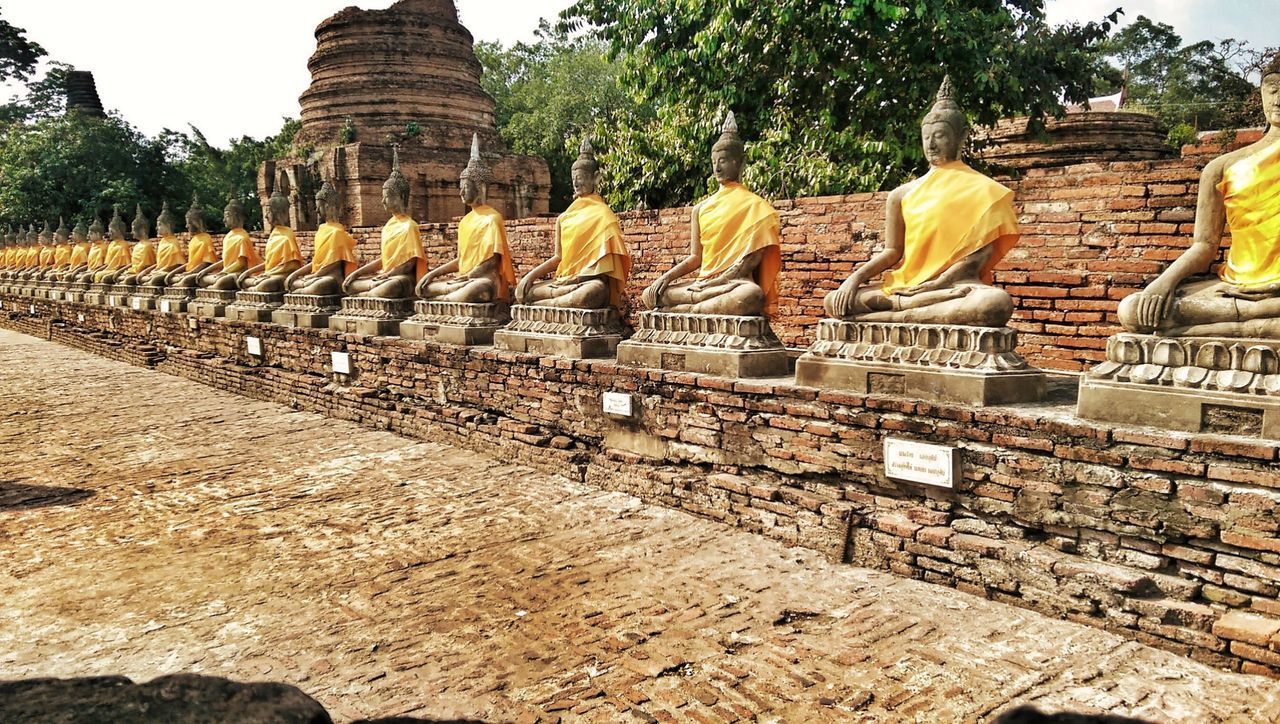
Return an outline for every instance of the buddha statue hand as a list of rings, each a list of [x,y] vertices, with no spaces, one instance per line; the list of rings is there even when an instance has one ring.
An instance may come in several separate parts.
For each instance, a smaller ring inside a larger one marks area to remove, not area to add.
[[[862,303],[860,296],[862,281],[855,275],[849,278],[835,290],[827,294],[824,299],[824,309],[830,317],[840,319],[864,313],[871,311]]]
[[[1134,295],[1135,301],[1130,303],[1133,314],[1133,319],[1135,331],[1142,332],[1150,332],[1160,327],[1168,314],[1174,292],[1154,283],[1146,289]]]
[[[1274,283],[1259,287],[1249,287],[1247,288],[1236,285],[1226,285],[1223,290],[1223,294],[1231,297],[1255,302],[1265,300],[1277,296],[1280,291],[1280,283]]]
[[[642,292],[642,301],[647,309],[655,310],[659,308],[659,304],[664,295],[670,282],[664,277],[660,278]]]

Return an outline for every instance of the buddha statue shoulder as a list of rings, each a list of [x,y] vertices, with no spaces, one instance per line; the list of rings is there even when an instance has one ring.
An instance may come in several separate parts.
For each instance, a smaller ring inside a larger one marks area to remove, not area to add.
[[[379,257],[353,271],[342,284],[345,294],[385,299],[406,299],[412,295],[415,284],[426,272],[426,258],[422,245],[420,227],[408,214],[410,184],[400,170],[398,145],[393,148],[392,171],[383,188],[383,204],[391,216],[382,229]]]
[[[711,165],[720,189],[692,209],[690,227],[690,253],[684,260],[660,276],[641,296],[646,307],[660,312],[745,316],[760,316],[772,313],[777,301],[777,279],[781,266],[779,217],[772,205],[742,185],[740,180],[745,160],[745,148],[734,116],[731,111],[725,119],[720,137],[711,150]],[[694,280],[682,280],[694,272]]]
[[[94,281],[100,284],[114,284],[116,280],[128,267],[131,261],[131,250],[126,238],[126,228],[118,206],[108,226],[108,240],[102,267],[95,276]]]
[[[575,198],[569,208],[557,218],[554,232],[552,256],[527,274],[516,287],[516,299],[519,304],[582,309],[600,309],[620,306],[631,267],[631,261],[617,216],[597,191],[600,168],[589,139],[584,139],[580,148],[580,155],[571,168],[571,180]],[[538,281],[553,272],[553,279]]]
[[[70,281],[75,279],[87,269],[90,249],[90,244],[87,237],[88,229],[83,221],[78,221],[71,231],[70,243],[71,247],[69,266],[61,278],[65,281]]]
[[[1128,331],[1167,336],[1197,336],[1280,339],[1280,54],[1275,55],[1264,69],[1261,82],[1261,97],[1268,128],[1262,140],[1212,160],[1201,173],[1192,246],[1142,291],[1124,298],[1119,307],[1119,321]],[[1225,224],[1231,230],[1231,242],[1217,275],[1208,274],[1218,257]]]
[[[172,274],[185,268],[187,260],[186,247],[176,235],[176,220],[166,200],[156,221],[156,229],[159,239],[155,246],[155,259],[152,269],[141,275],[139,283],[152,287],[166,287]]]
[[[304,263],[294,230],[289,226],[290,201],[278,187],[269,199],[267,206],[268,216],[267,220],[271,230],[260,262],[242,273],[237,281],[238,289],[262,293],[283,293],[289,275],[301,268]]]
[[[154,270],[157,260],[157,244],[150,238],[150,222],[145,216],[140,203],[137,207],[132,225],[132,232],[136,241],[132,246],[130,254],[130,261],[127,271],[119,275],[116,284],[130,286],[137,286],[142,278],[151,274]]]
[[[285,288],[289,293],[316,296],[336,296],[341,294],[343,281],[357,269],[356,242],[341,221],[341,199],[338,190],[329,180],[325,180],[316,195],[316,207],[323,222],[316,232],[312,259],[294,272],[286,279]]]
[[[219,262],[218,251],[212,238],[207,229],[203,207],[197,194],[193,198],[185,216],[189,237],[186,247],[184,265],[171,271],[166,277],[164,286],[190,289],[197,286],[201,277],[212,267]]]
[[[1013,303],[1008,293],[991,285],[993,269],[1019,240],[1012,190],[968,167],[960,158],[968,133],[968,120],[956,101],[949,76],[943,82],[934,105],[922,122],[922,146],[931,168],[925,175],[893,190],[888,197],[884,249],[860,266],[837,289],[826,296],[823,306],[831,317],[848,320],[989,327],[1003,327],[1013,314]],[[871,284],[879,276],[881,284]]]
[[[54,233],[54,252],[52,268],[46,274],[46,279],[53,280],[58,279],[70,269],[72,246],[70,239],[70,231],[66,225],[65,218],[60,217],[58,226]]]
[[[241,273],[261,263],[261,258],[254,245],[252,237],[244,228],[247,221],[247,213],[241,201],[233,195],[224,209],[224,223],[229,230],[222,239],[220,259],[199,272],[197,286],[216,290],[231,291],[238,289],[237,283]]]

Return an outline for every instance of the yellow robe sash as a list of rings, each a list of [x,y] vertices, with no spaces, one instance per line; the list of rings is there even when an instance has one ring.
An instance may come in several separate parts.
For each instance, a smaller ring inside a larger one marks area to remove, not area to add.
[[[13,248],[11,247],[5,249],[0,255],[0,268],[8,269],[12,266],[13,254]]]
[[[154,242],[149,239],[143,239],[135,244],[132,249],[130,270],[133,274],[137,274],[150,267],[155,265],[157,259],[156,246]]]
[[[70,260],[72,248],[70,244],[59,244],[54,247],[54,253],[53,268],[60,268],[68,265]]]
[[[996,248],[980,273],[983,283],[992,283],[992,270],[1020,238],[1013,203],[1013,191],[976,171],[959,160],[931,169],[902,200],[902,212],[905,223],[904,254],[900,265],[884,273],[883,291],[887,295],[922,284],[934,278],[964,258],[990,244],[996,244]]]
[[[1221,267],[1220,276],[1223,281],[1246,288],[1264,286],[1280,282],[1280,141],[1237,161],[1224,171],[1223,179],[1218,188],[1223,195],[1228,225],[1232,237],[1225,264]]]
[[[212,237],[206,233],[200,233],[191,237],[188,247],[186,272],[193,272],[202,264],[212,264],[218,261]]]
[[[334,263],[343,262],[343,276],[352,274],[358,265],[355,250],[356,242],[341,223],[326,222],[316,231],[312,264],[313,274]]]
[[[775,311],[778,297],[777,278],[781,268],[780,239],[780,220],[777,212],[768,202],[736,182],[722,184],[720,189],[703,203],[698,217],[702,248],[702,262],[698,275],[699,279],[712,278],[727,271],[745,257],[762,249],[767,250],[753,275],[754,281],[764,290],[766,301],[765,310],[768,315]]]
[[[114,240],[109,243],[106,251],[106,255],[103,268],[107,271],[112,271],[128,267],[131,262],[131,251],[128,242],[124,240]]]
[[[105,263],[108,245],[105,240],[100,240],[91,244],[87,260],[89,270],[99,270]]]
[[[77,268],[83,265],[87,264],[89,254],[90,246],[88,242],[80,242],[73,245],[70,257],[70,268]]]
[[[37,266],[40,268],[47,268],[53,265],[55,250],[53,246],[43,245],[39,247]]]
[[[246,259],[246,269],[261,264],[262,260],[253,244],[253,240],[249,233],[242,228],[236,228],[227,233],[224,237],[222,243],[222,262],[225,269],[235,263],[241,258]]]
[[[607,276],[609,285],[611,305],[618,307],[630,272],[631,260],[624,241],[618,218],[602,197],[597,194],[577,198],[559,218],[561,260],[555,273],[557,280],[583,276]]]
[[[156,255],[156,265],[158,269],[167,271],[186,265],[186,253],[180,240],[174,235],[162,236],[157,246]]]
[[[381,240],[381,261],[383,274],[416,258],[415,279],[420,279],[426,272],[426,257],[422,245],[420,229],[418,223],[406,215],[395,215],[383,226]]]
[[[491,207],[483,204],[474,207],[459,223],[458,234],[459,275],[466,275],[495,255],[501,255],[499,274],[502,281],[497,292],[497,300],[502,301],[511,301],[512,287],[516,284],[514,268],[501,214]]]
[[[264,251],[265,275],[281,274],[285,265],[291,262],[304,263],[300,249],[296,240],[296,234],[291,228],[284,226],[275,226],[272,230]]]

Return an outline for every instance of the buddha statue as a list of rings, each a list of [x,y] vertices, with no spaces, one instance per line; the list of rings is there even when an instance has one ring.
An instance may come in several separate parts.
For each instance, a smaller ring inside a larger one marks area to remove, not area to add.
[[[212,267],[219,262],[214,243],[207,229],[203,211],[198,195],[194,195],[185,217],[190,238],[187,245],[185,266],[171,271],[166,278],[164,286],[177,288],[192,289],[197,286],[200,278]]]
[[[46,221],[43,228],[37,237],[37,248],[34,265],[27,274],[27,279],[33,281],[39,281],[43,276],[45,272],[52,268],[54,256],[53,232],[50,223]]]
[[[116,285],[133,287],[138,285],[141,279],[149,276],[154,271],[157,260],[157,248],[155,243],[150,237],[150,229],[149,220],[145,217],[141,204],[138,204],[132,226],[132,232],[136,241],[132,246],[130,257],[130,264],[126,270],[118,274],[116,281]]]
[[[492,172],[481,156],[478,133],[473,138],[471,157],[460,177],[460,191],[463,202],[471,209],[458,225],[458,257],[431,270],[419,281],[416,291],[418,297],[427,301],[481,304],[510,301],[515,275],[505,232],[504,220],[499,212],[486,203],[488,185],[492,180]],[[446,274],[453,274],[453,278],[440,280]]]
[[[69,267],[62,276],[62,280],[68,282],[74,281],[87,270],[90,248],[90,244],[87,237],[88,229],[83,221],[78,221],[71,233],[71,253],[69,263]]]
[[[139,285],[155,288],[165,287],[172,275],[186,268],[187,261],[186,250],[180,239],[176,236],[176,220],[166,200],[157,219],[157,233],[160,237],[155,250],[155,262],[153,266],[139,275]]]
[[[1142,291],[1124,298],[1118,308],[1119,321],[1128,331],[1172,337],[1196,336],[1280,339],[1280,53],[1263,70],[1261,94],[1268,129],[1262,139],[1248,146],[1216,158],[1205,167],[1200,180],[1192,246]],[[1225,225],[1231,229],[1231,243],[1217,276],[1207,276],[1217,259]]]
[[[571,179],[575,200],[557,220],[554,231],[552,256],[525,275],[516,288],[515,296],[518,303],[524,305],[587,309],[619,307],[631,267],[631,260],[624,241],[618,218],[597,191],[599,166],[589,139],[584,139],[580,148],[580,156],[571,167]],[[553,271],[554,279],[538,281]]]
[[[991,285],[993,268],[1019,240],[1012,191],[968,167],[960,158],[968,133],[968,119],[956,102],[949,76],[943,82],[934,105],[922,122],[922,144],[931,169],[925,175],[893,190],[888,197],[884,249],[862,265],[823,301],[827,313],[836,319],[1003,328],[1012,315],[1013,305],[1010,295]],[[870,283],[883,273],[881,285],[872,287]]]
[[[70,239],[70,232],[66,226],[64,218],[60,217],[58,226],[54,233],[54,246],[53,265],[46,273],[46,279],[51,281],[58,279],[70,269],[72,246]]]
[[[131,261],[131,251],[128,243],[125,238],[126,228],[117,205],[112,219],[108,225],[108,242],[102,267],[94,276],[94,283],[111,285],[115,283],[117,278],[127,270]]]
[[[98,272],[102,270],[105,264],[108,242],[103,238],[104,230],[100,219],[95,217],[88,230],[89,249],[84,272],[77,280],[82,283],[92,283]]]
[[[746,189],[740,182],[745,156],[745,145],[741,139],[734,115],[730,112],[726,117],[719,140],[712,147],[711,162],[720,190],[692,209],[690,255],[659,278],[641,294],[645,307],[663,312],[744,316],[760,316],[771,312],[777,300],[776,278],[780,269],[780,221],[777,213],[768,202]],[[695,272],[698,276],[692,281],[677,281]]]
[[[7,278],[8,272],[13,264],[14,235],[10,227],[6,227],[5,232],[0,235],[0,278]]]
[[[341,222],[340,196],[337,190],[330,181],[325,180],[316,196],[316,207],[323,222],[315,234],[314,249],[311,261],[292,273],[286,281],[285,287],[292,294],[312,296],[335,296],[341,294],[343,282],[357,268],[356,242]]]
[[[383,187],[383,204],[392,215],[382,229],[380,257],[358,268],[347,277],[343,284],[343,292],[347,295],[380,299],[406,299],[412,294],[415,282],[425,273],[426,261],[418,223],[408,215],[409,181],[400,171],[398,147],[393,147],[392,172]]]
[[[244,228],[247,218],[247,214],[242,203],[239,199],[232,197],[224,209],[224,223],[230,231],[223,237],[221,259],[199,272],[197,287],[222,291],[233,291],[237,289],[238,278],[241,273],[261,263],[261,258],[255,248],[251,236]]]
[[[304,264],[294,231],[289,226],[290,200],[277,188],[268,201],[268,212],[267,223],[271,227],[262,262],[241,273],[237,283],[238,289],[259,293],[282,293],[285,289],[285,282],[292,273],[300,269]]]

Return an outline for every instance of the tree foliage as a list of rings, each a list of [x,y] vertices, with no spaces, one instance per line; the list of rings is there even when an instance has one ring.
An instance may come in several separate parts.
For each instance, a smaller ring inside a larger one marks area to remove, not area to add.
[[[45,55],[44,49],[38,44],[25,37],[25,30],[14,26],[0,17],[0,82],[11,80],[24,81],[33,74],[38,60]]]
[[[763,3],[739,2],[697,3],[684,0],[579,0],[562,15],[563,29],[595,28],[624,66],[623,81],[642,106],[622,119],[603,159],[615,176],[610,200],[622,206],[683,204],[709,190],[709,149],[716,136],[716,122],[731,108],[752,148],[745,176],[761,192],[773,197],[871,190],[899,182],[923,166],[918,125],[945,73],[951,73],[962,103],[978,123],[990,123],[1004,116],[1027,114],[1037,120],[1062,111],[1061,102],[1086,100],[1103,65],[1095,45],[1105,37],[1116,14],[1096,23],[1049,28],[1041,0],[779,0]]]

